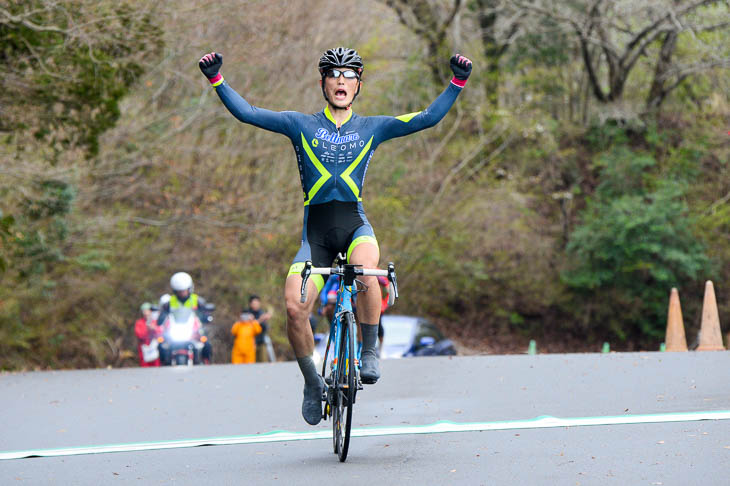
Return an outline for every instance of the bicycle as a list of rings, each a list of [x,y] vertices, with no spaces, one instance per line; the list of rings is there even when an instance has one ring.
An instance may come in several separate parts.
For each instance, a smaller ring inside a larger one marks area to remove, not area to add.
[[[333,448],[341,463],[346,460],[349,448],[353,408],[356,398],[357,391],[363,388],[359,376],[360,360],[360,351],[356,351],[355,341],[356,337],[355,317],[351,300],[358,292],[357,283],[368,289],[362,281],[357,280],[356,276],[380,276],[387,277],[389,281],[389,305],[393,304],[398,296],[397,283],[394,264],[389,262],[387,270],[375,269],[363,269],[361,265],[347,264],[344,256],[341,254],[336,257],[334,267],[313,267],[311,261],[306,261],[302,272],[301,303],[307,302],[307,281],[312,274],[340,276],[340,283],[323,363],[321,375],[325,381],[325,390],[323,396],[323,419],[331,418],[333,429]],[[325,376],[327,370],[328,356],[332,347],[333,357],[330,363],[329,375]]]

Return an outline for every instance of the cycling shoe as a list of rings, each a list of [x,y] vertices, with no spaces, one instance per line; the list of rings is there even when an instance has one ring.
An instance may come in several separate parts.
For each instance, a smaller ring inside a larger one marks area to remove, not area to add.
[[[372,355],[363,353],[361,361],[360,377],[362,382],[365,384],[375,384],[378,380],[380,378],[379,361],[373,352]]]
[[[324,387],[324,381],[321,376],[318,376],[318,383],[312,386],[305,385],[303,394],[304,394],[302,406],[302,415],[306,422],[311,425],[316,425],[321,421],[322,415],[322,404],[321,404]]]

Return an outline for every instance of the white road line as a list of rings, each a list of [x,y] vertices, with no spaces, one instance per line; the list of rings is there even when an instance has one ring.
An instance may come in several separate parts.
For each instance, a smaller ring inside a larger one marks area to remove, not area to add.
[[[635,424],[700,421],[707,420],[730,420],[730,411],[706,411],[704,412],[686,412],[595,417],[562,418],[542,416],[533,419],[506,421],[467,423],[443,421],[428,425],[390,426],[352,429],[351,437],[362,437],[483,431],[494,430],[528,429]],[[312,432],[273,431],[265,434],[247,435],[227,437],[133,443],[20,451],[0,452],[0,460],[9,460],[33,457],[50,457],[79,455],[197,447],[203,446],[249,444],[258,443],[326,439],[331,439],[331,430],[321,430]]]

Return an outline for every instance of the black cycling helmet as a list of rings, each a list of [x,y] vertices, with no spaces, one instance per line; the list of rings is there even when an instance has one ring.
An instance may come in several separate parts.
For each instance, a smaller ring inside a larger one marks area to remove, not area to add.
[[[322,78],[322,92],[325,99],[329,102],[324,87],[324,79],[328,70],[334,68],[349,68],[355,70],[360,77],[364,69],[364,65],[360,56],[354,49],[341,47],[327,50],[320,58],[318,67]],[[352,104],[359,93],[360,89],[360,84],[358,81],[358,88],[351,103]]]
[[[364,68],[364,65],[360,56],[354,49],[342,47],[338,47],[336,48],[327,50],[320,58],[318,67],[321,75],[324,76],[329,69],[338,67],[351,68],[361,75]]]

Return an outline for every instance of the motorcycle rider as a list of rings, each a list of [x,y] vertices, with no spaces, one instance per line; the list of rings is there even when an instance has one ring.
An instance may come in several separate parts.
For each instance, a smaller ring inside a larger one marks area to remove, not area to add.
[[[204,311],[206,300],[194,292],[194,287],[192,278],[187,272],[177,272],[170,278],[170,286],[172,290],[169,301],[161,307],[159,316],[157,322],[158,326],[162,326],[170,313],[176,309],[186,307],[194,310],[200,320],[201,324],[205,324],[211,320],[208,314]],[[204,362],[210,362],[212,357],[212,349],[209,339],[204,344],[201,357]]]

